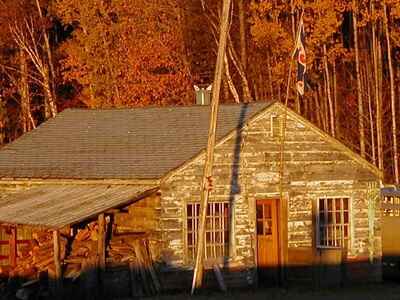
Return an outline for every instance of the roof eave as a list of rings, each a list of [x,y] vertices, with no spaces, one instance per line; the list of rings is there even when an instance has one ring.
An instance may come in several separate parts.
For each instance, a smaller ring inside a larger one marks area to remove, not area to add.
[[[159,178],[149,179],[134,179],[136,178],[128,179],[86,179],[56,178],[0,178],[0,185],[5,184],[3,185],[12,184],[96,184],[119,185],[159,185],[161,181]]]

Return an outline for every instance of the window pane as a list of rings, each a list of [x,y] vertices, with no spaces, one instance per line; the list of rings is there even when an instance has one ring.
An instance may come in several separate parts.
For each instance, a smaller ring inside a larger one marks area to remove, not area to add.
[[[193,227],[193,220],[192,219],[188,219],[188,223],[187,221],[188,227],[188,231],[192,231]]]
[[[272,233],[272,220],[268,220],[264,222],[264,226],[265,226],[264,230],[264,234],[267,235],[271,235]]]
[[[258,219],[262,219],[263,217],[263,209],[262,205],[257,205],[256,208],[256,214]]]
[[[259,235],[263,235],[263,221],[257,221],[257,234]]]
[[[272,217],[271,208],[272,207],[268,204],[269,205],[264,205],[264,218],[269,219]]]
[[[320,212],[325,210],[325,199],[319,199],[319,210]]]
[[[328,220],[327,224],[333,224],[333,216],[332,212],[329,212],[328,215]]]
[[[333,203],[332,199],[327,199],[328,205],[328,211],[332,211],[333,209],[333,205],[332,201]]]
[[[193,245],[193,235],[194,234],[190,233],[188,235],[188,245]]]
[[[187,216],[190,217],[192,216],[192,212],[193,206],[190,204],[188,204],[187,207]]]
[[[341,209],[341,199],[337,198],[339,199],[335,199],[335,204],[336,202],[335,209],[336,211],[340,211]]]
[[[343,200],[343,210],[348,210],[348,200],[349,199],[345,198]]]
[[[219,216],[220,215],[221,207],[219,203],[216,203],[214,210],[214,214],[215,216]]]
[[[349,222],[349,213],[348,212],[344,212],[343,214],[344,218],[344,224],[348,224]]]
[[[341,222],[341,215],[340,211],[339,211],[335,213],[335,218],[336,224],[340,224]]]

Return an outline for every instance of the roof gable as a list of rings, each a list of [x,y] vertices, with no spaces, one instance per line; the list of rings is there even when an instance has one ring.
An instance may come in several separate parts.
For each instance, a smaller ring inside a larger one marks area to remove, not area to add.
[[[285,107],[281,102],[273,102],[272,104],[257,112],[250,118],[245,121],[240,128],[242,130],[249,127],[270,112],[274,107],[279,109],[281,113],[287,113],[287,117],[291,118],[308,128],[319,136],[326,142],[334,148],[338,150],[362,167],[368,170],[378,178],[383,178],[383,173],[378,168],[356,153],[342,143],[319,128],[309,121],[290,109]],[[202,158],[205,154],[205,148],[199,154],[175,169],[168,173],[164,180],[169,179],[195,161]],[[235,136],[237,132],[237,127],[216,142],[216,148]]]

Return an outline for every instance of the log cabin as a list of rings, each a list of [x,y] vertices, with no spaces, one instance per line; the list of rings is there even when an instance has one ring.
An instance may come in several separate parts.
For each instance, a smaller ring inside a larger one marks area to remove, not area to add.
[[[379,197],[382,175],[378,169],[346,146],[279,102],[221,105],[218,114],[217,140],[210,198],[207,215],[205,255],[205,268],[212,270],[215,265],[220,267],[227,286],[275,285],[299,282],[321,286],[360,281],[379,281],[381,277],[381,217]],[[203,169],[210,111],[208,106],[195,105],[183,107],[90,110],[68,109],[0,150],[0,221],[3,225],[0,248],[4,264],[18,266],[18,240],[23,244],[32,239],[32,228],[65,232],[74,238],[85,223],[107,216],[108,232],[104,243],[105,269],[115,256],[123,262],[124,256],[112,251],[113,238],[124,232],[145,234],[150,242],[152,261],[164,289],[190,287],[195,254],[199,215],[200,187]],[[206,285],[214,282],[212,272],[206,272]],[[61,257],[62,273],[68,267]]]

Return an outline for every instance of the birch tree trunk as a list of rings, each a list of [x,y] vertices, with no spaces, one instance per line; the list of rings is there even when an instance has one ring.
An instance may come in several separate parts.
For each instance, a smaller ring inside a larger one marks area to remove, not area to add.
[[[28,73],[28,67],[26,55],[25,51],[21,50],[19,52],[20,59],[19,64],[20,70],[19,87],[18,87],[20,95],[20,108],[21,112],[20,114],[21,122],[21,126],[23,133],[27,132],[34,128],[35,126],[31,113],[30,105],[31,101],[29,90]]]
[[[333,97],[334,107],[335,125],[335,136],[340,136],[339,131],[339,112],[338,107],[337,90],[337,86],[336,67],[336,63],[334,58],[332,62],[333,81]]]
[[[382,127],[382,109],[380,93],[379,86],[379,74],[378,59],[378,55],[377,51],[378,43],[376,36],[376,31],[375,12],[374,1],[371,1],[371,13],[373,17],[372,24],[372,50],[373,54],[374,76],[374,87],[375,91],[374,93],[375,97],[376,109],[376,119],[377,141],[377,150],[378,164],[378,168],[382,171],[384,170],[383,157],[383,147],[382,142],[383,138]]]
[[[243,0],[238,0],[237,4],[238,4],[239,24],[240,44],[241,63],[245,72],[247,69],[247,57],[246,36],[246,29],[245,10]]]
[[[359,54],[358,39],[357,16],[357,7],[356,0],[353,0],[353,23],[354,41],[355,55],[356,65],[357,87],[358,110],[359,136],[360,134],[360,148],[361,156],[365,159],[365,142],[364,115],[362,95],[361,86],[360,69]]]
[[[51,117],[55,117],[57,113],[56,101],[55,86],[55,79],[54,81],[55,73],[54,65],[53,63],[51,49],[48,34],[41,24],[42,30],[42,34],[44,38],[44,46],[46,53],[47,57],[47,61],[48,67],[46,66],[47,70],[46,72],[48,78],[43,79],[45,87],[45,92],[47,103],[45,103],[45,115],[47,119]],[[35,0],[39,16],[42,21],[43,17],[40,6],[39,0]]]
[[[395,183],[399,185],[399,169],[398,160],[397,137],[397,133],[396,114],[395,99],[394,76],[392,61],[391,47],[390,36],[388,25],[387,6],[384,1],[384,23],[385,31],[387,46],[388,64],[389,68],[390,86],[391,105],[392,123],[392,127],[393,149],[394,173],[395,177]]]
[[[324,64],[326,83],[326,88],[329,110],[330,130],[332,136],[335,137],[335,124],[334,111],[333,104],[331,96],[330,79],[327,55],[326,44],[323,45],[324,60],[323,58]]]
[[[371,141],[372,157],[372,161],[375,166],[376,164],[376,157],[375,136],[375,129],[373,117],[373,109],[371,97],[370,76],[370,70],[368,61],[367,60],[366,65],[365,84],[367,88],[368,109],[369,113],[370,131]]]
[[[228,59],[226,53],[224,57],[224,62],[225,78],[228,85],[230,91],[236,103],[240,103],[240,97],[236,89],[231,76],[230,73],[229,64]]]

